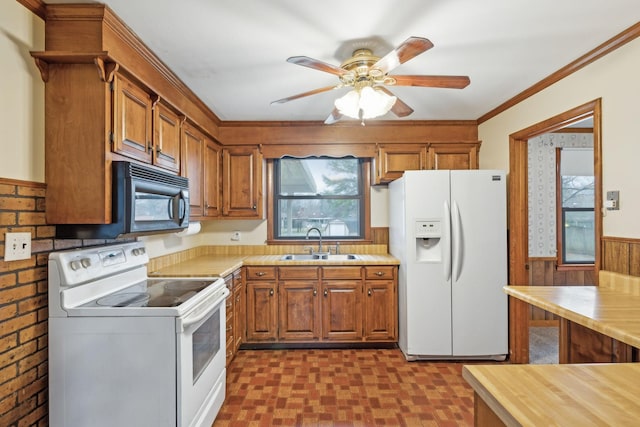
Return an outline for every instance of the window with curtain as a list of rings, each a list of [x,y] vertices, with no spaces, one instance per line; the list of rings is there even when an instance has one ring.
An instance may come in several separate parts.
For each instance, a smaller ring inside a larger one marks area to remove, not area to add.
[[[560,201],[559,242],[561,258],[560,264],[593,264],[595,260],[595,215],[594,211],[595,199],[595,181],[593,173],[593,149],[563,148],[560,152],[559,184],[561,193]]]
[[[315,226],[321,231],[323,238],[336,239],[362,239],[364,235],[364,219],[365,205],[362,160],[354,157],[333,158],[327,157],[316,157],[302,158],[285,157],[274,160],[274,207],[273,234],[275,239],[305,239],[308,231]],[[313,238],[317,238],[314,231]]]

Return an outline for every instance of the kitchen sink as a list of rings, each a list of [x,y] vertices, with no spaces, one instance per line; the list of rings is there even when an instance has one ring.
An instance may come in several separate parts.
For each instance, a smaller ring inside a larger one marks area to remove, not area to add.
[[[287,254],[282,256],[279,260],[286,261],[296,261],[317,260],[332,261],[355,260],[360,259],[358,255],[352,254],[335,254],[317,253],[312,254]]]

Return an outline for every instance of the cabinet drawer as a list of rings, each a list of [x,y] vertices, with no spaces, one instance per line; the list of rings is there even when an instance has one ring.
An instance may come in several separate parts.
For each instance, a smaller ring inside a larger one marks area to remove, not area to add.
[[[361,279],[361,272],[362,268],[359,266],[339,266],[335,267],[323,267],[323,279]]]
[[[396,267],[394,266],[369,266],[365,268],[365,277],[367,280],[384,279],[394,279],[395,275]]]
[[[319,275],[319,267],[308,267],[279,267],[279,279],[318,279]]]
[[[247,266],[246,269],[246,281],[257,280],[272,280],[276,278],[276,267],[269,267],[251,266]]]

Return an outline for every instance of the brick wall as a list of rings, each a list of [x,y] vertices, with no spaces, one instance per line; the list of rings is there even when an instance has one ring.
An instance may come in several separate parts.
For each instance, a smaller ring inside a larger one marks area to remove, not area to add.
[[[0,427],[48,426],[48,403],[47,324],[48,311],[47,302],[47,264],[49,252],[108,243],[104,240],[55,240],[55,226],[46,225],[44,210],[46,188],[44,184],[4,179],[0,178]],[[4,261],[5,232],[30,232],[32,237],[32,255],[30,259],[17,261]]]

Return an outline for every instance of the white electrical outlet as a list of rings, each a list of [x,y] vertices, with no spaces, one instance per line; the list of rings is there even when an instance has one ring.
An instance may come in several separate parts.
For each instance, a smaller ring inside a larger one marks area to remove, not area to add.
[[[241,239],[241,235],[240,231],[233,231],[231,239],[233,241],[240,241]]]
[[[7,232],[5,235],[5,250],[4,261],[8,261],[29,259],[31,256],[31,233],[27,232]]]

